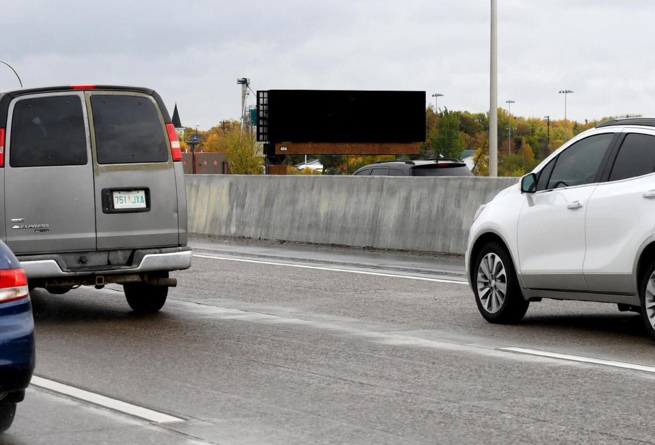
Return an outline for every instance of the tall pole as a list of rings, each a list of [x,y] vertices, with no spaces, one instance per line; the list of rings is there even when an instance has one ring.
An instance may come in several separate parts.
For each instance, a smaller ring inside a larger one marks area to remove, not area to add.
[[[565,127],[567,127],[567,96],[568,94],[572,94],[575,93],[571,90],[567,89],[563,90],[561,90],[560,89],[559,94],[564,94],[565,101],[565,105],[564,109],[565,113],[564,119]],[[568,130],[567,133],[568,135]]]
[[[508,105],[508,125],[509,129],[508,144],[508,155],[511,154],[511,139],[512,141],[511,134],[512,127],[511,124],[511,104],[516,102],[513,100],[507,100],[506,102]]]
[[[192,164],[192,174],[196,175],[196,160],[195,147],[197,143],[198,137],[198,128],[199,124],[197,124],[196,127],[196,131],[194,141],[195,142],[191,144]]]
[[[547,121],[547,153],[545,153],[545,155],[549,154],[550,150],[550,116],[545,116],[545,118]]]
[[[250,79],[246,78],[237,79],[237,84],[241,85],[242,89],[242,95],[241,93],[242,98],[241,111],[241,131],[243,132],[244,127],[247,121],[246,112],[246,100]]]
[[[443,97],[444,95],[440,93],[431,94],[433,95],[431,96],[435,98],[435,115],[438,114],[438,99],[439,97]]]
[[[490,105],[489,128],[489,176],[494,177],[498,176],[497,165],[498,161],[497,156],[498,138],[497,115],[497,24],[497,0],[491,0],[491,24],[490,47]]]

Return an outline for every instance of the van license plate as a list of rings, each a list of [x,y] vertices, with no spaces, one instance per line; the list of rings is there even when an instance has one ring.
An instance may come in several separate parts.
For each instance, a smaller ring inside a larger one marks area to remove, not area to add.
[[[113,191],[113,203],[114,209],[133,209],[146,208],[147,205],[146,200],[146,195],[144,190],[137,190],[133,191]]]

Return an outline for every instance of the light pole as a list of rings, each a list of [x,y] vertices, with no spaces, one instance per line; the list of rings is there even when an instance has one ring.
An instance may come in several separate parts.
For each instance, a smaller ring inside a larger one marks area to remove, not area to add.
[[[433,95],[431,96],[435,98],[435,115],[438,114],[438,99],[439,97],[443,97],[444,95],[440,93],[431,94]]]
[[[250,78],[241,78],[237,80],[237,84],[242,86],[242,95],[241,118],[242,127],[241,125],[241,132],[246,124],[246,98],[248,94],[248,90],[250,82]]]
[[[568,89],[564,89],[559,91],[559,94],[564,94],[565,102],[565,108],[564,106],[565,115],[564,119],[565,127],[567,127],[567,96],[568,94],[572,94],[574,93],[573,91]]]
[[[544,152],[544,158],[547,156],[550,151],[550,116],[546,116],[544,117],[547,121],[547,149],[545,154]]]
[[[22,81],[17,72],[10,64],[4,61],[0,61],[0,63],[1,63],[7,66],[13,71],[17,78],[21,87],[22,89],[23,87]]]
[[[497,177],[497,149],[498,143],[497,139],[498,135],[497,120],[497,41],[497,0],[491,0],[490,41],[490,105],[489,128],[489,177]]]
[[[515,101],[513,100],[507,100],[506,102],[508,105],[508,125],[509,129],[508,146],[508,155],[511,154],[511,104],[515,103]]]
[[[199,140],[198,131],[199,123],[197,123],[196,126],[196,130],[195,135],[193,139],[194,143],[192,145],[191,143],[192,164],[192,174],[194,174],[195,175],[197,170],[196,165],[196,158],[195,147]]]

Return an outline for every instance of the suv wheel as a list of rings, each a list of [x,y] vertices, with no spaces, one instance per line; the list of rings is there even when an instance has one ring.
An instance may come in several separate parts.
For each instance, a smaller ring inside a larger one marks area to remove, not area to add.
[[[522,319],[528,308],[529,302],[524,299],[517,279],[515,270],[509,254],[503,246],[497,243],[490,243],[482,248],[475,262],[475,266],[472,272],[473,276],[473,286],[476,299],[476,303],[481,314],[487,321],[494,323],[516,323]]]
[[[123,285],[126,298],[128,303],[132,310],[138,314],[151,314],[160,310],[164,305],[167,298],[168,290],[168,286],[154,286],[144,283],[131,283]]]
[[[7,431],[11,426],[15,417],[16,409],[16,403],[5,398],[6,399],[0,400],[0,433]]]
[[[655,260],[648,267],[640,285],[641,315],[649,335],[655,340]]]

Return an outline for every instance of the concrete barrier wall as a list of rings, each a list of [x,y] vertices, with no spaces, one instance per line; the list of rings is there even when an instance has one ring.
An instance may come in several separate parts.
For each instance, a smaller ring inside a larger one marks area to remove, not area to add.
[[[480,205],[490,200],[501,190],[517,182],[517,178],[446,177],[433,178],[391,177],[193,175],[186,175],[186,182],[190,233],[217,236],[286,241],[460,254],[465,252],[468,233],[475,212]]]

